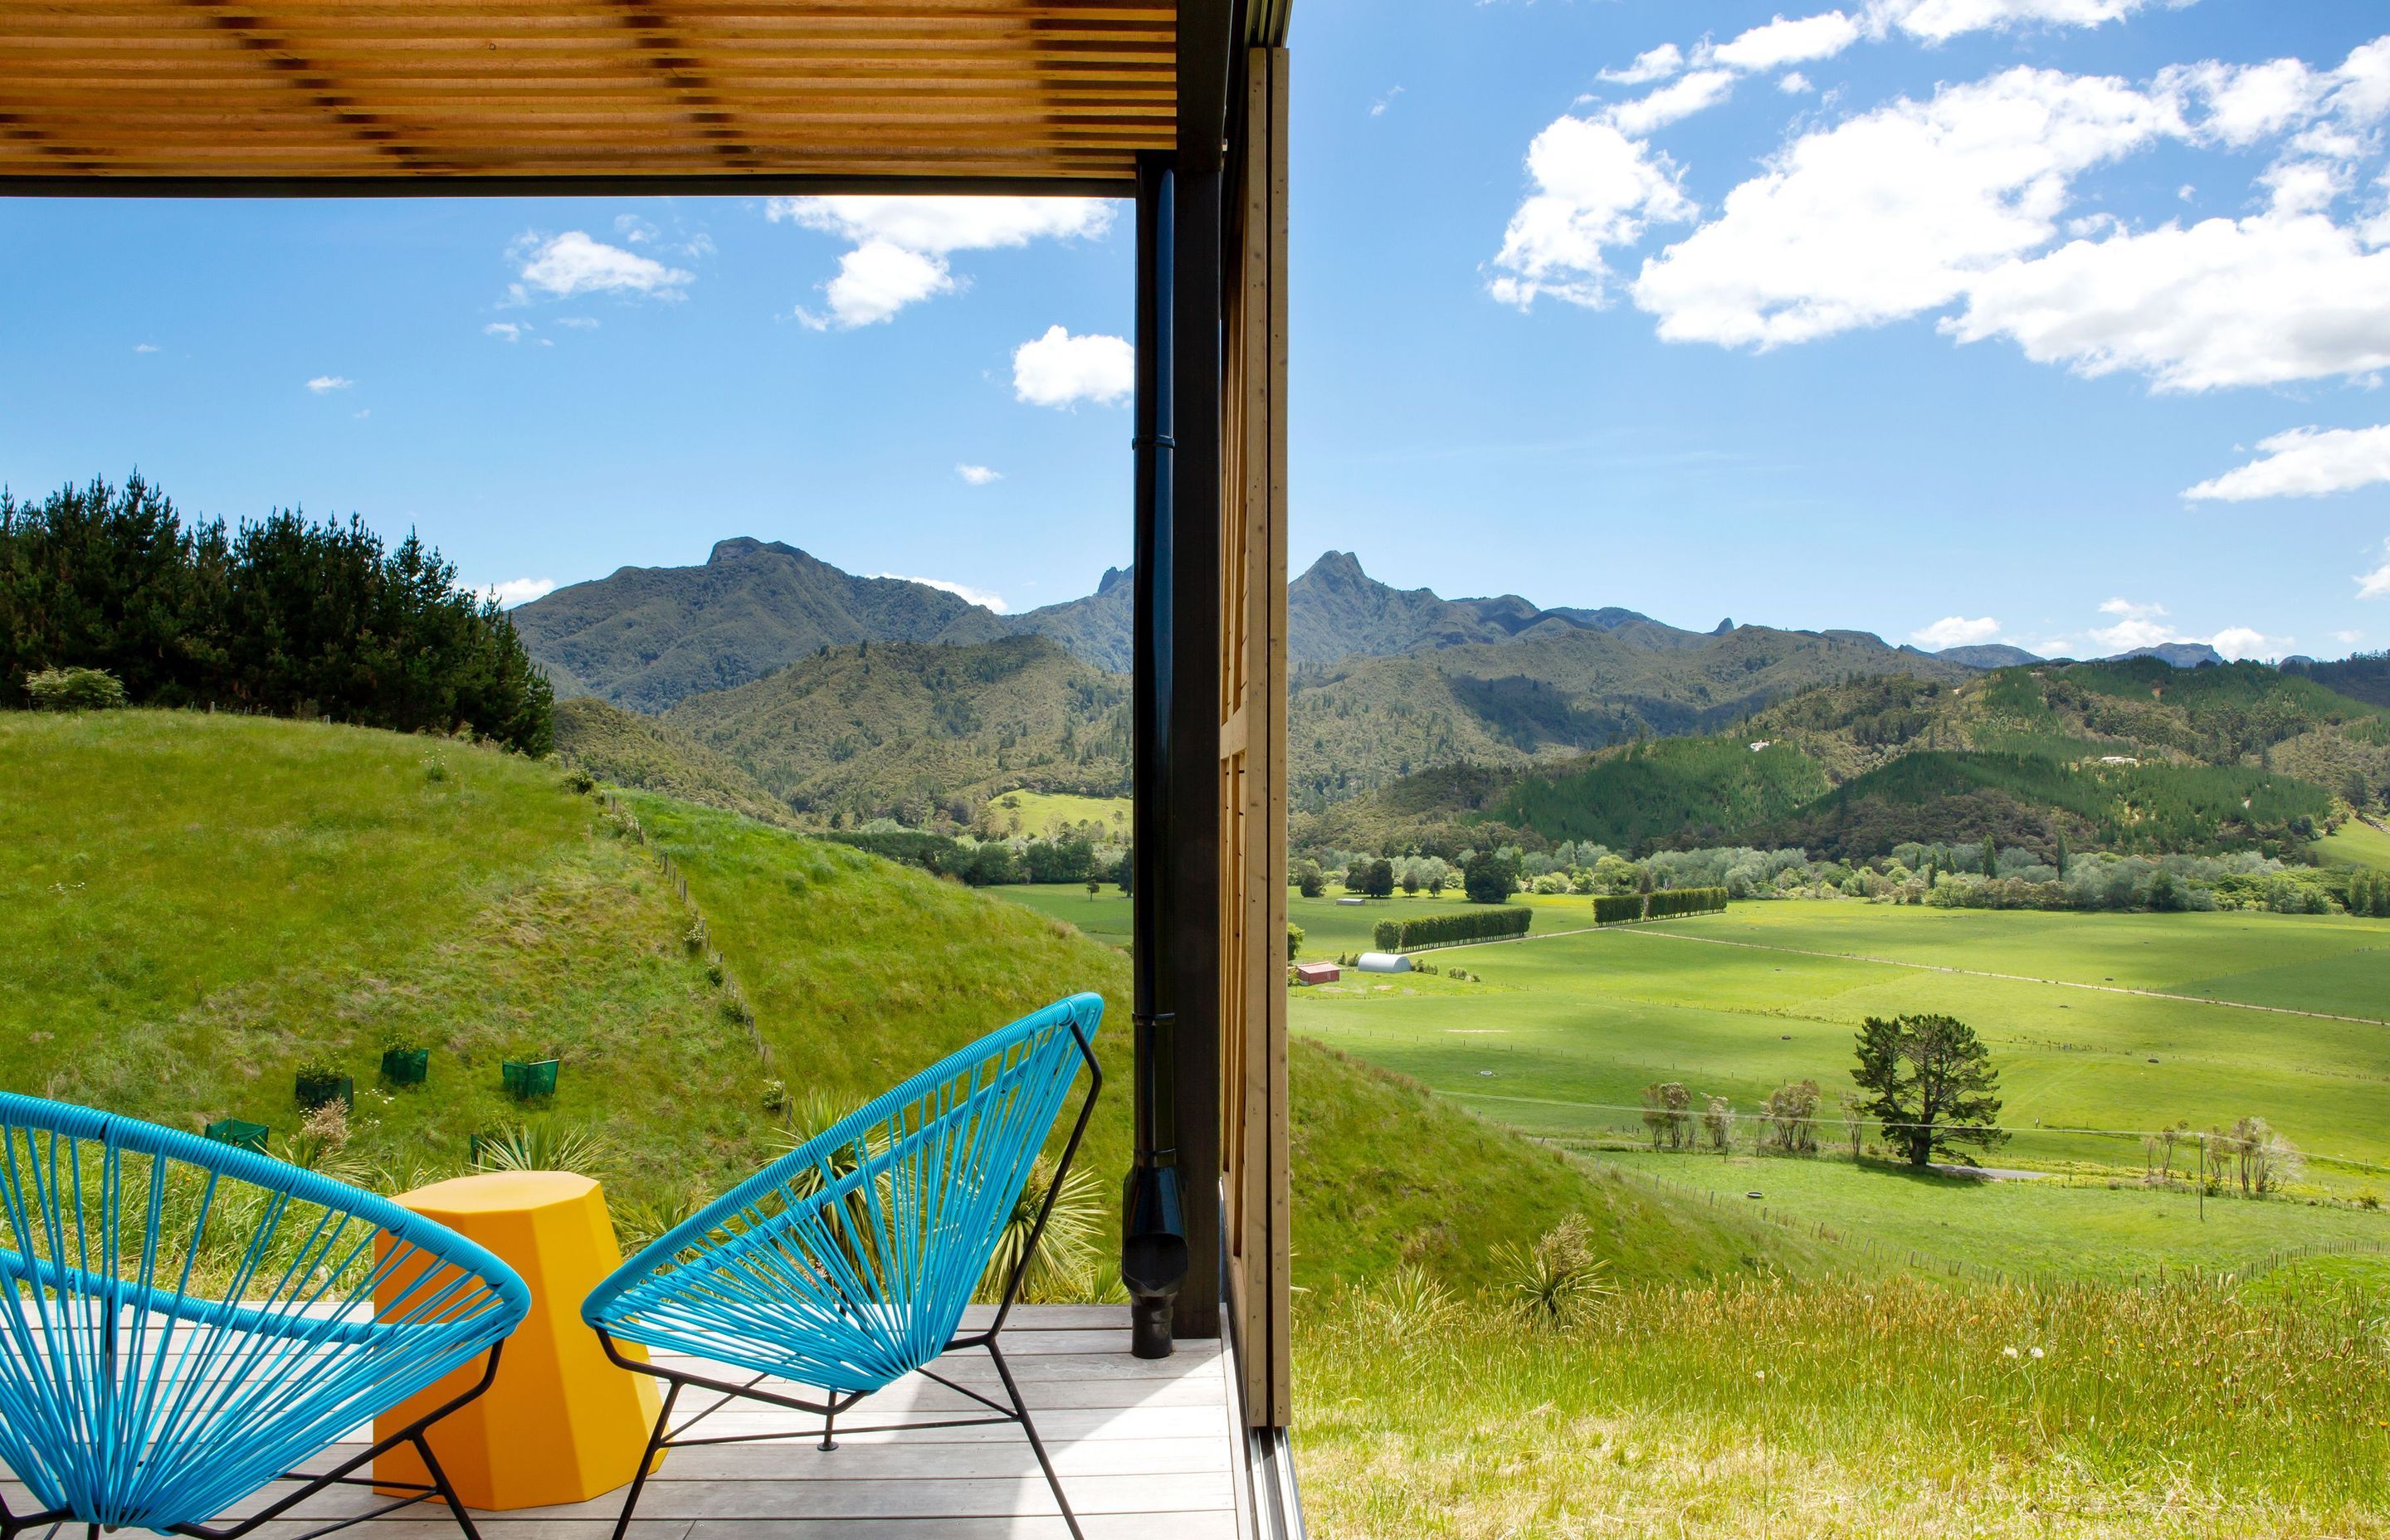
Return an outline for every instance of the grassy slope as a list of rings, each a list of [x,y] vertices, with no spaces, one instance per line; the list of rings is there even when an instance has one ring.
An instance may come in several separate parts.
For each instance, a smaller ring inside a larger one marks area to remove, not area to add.
[[[1109,840],[1126,841],[1134,805],[1128,797],[1096,797],[1019,789],[1004,791],[992,799],[989,815],[998,834],[1059,837],[1091,822],[1103,829]]]
[[[2332,864],[2390,869],[2390,834],[2371,825],[2353,820],[2344,824],[2338,831],[2316,841],[2315,849],[2319,858]]]
[[[790,823],[789,809],[732,761],[652,717],[640,715],[589,695],[558,701],[555,713],[557,757],[603,781],[660,793],[776,823]]]
[[[251,719],[138,712],[59,718],[0,715],[0,897],[15,922],[0,934],[0,1084],[112,1108],[188,1129],[229,1113],[289,1132],[297,1121],[290,1073],[310,1054],[336,1057],[359,1083],[356,1155],[398,1175],[463,1160],[469,1135],[518,1113],[496,1087],[499,1058],[564,1054],[556,1114],[642,1145],[640,1169],[730,1174],[752,1162],[763,1120],[752,1096],[752,1054],[718,1009],[718,993],[677,943],[686,921],[646,855],[599,833],[593,802],[564,791],[552,766],[399,735]],[[383,1100],[371,1090],[383,1029],[395,1028],[435,1048],[431,1084]]]
[[[291,1131],[290,1072],[309,1054],[334,1055],[360,1083],[355,1156],[398,1184],[461,1163],[469,1135],[522,1115],[497,1089],[497,1059],[555,1053],[565,1060],[552,1117],[604,1132],[618,1154],[607,1176],[621,1198],[662,1202],[717,1189],[768,1158],[777,1128],[761,1094],[767,1077],[851,1103],[1024,1010],[1083,988],[1112,1002],[1100,1046],[1110,1079],[1086,1167],[1106,1192],[1127,1160],[1127,965],[1122,952],[1053,919],[842,847],[649,793],[623,797],[651,841],[644,847],[547,764],[398,735],[252,719],[137,712],[63,717],[0,713],[0,902],[18,921],[0,934],[0,1085],[98,1104],[187,1128],[229,1113]],[[1541,1226],[1573,1205],[1602,1217],[1643,1256],[1721,1266],[1775,1253],[1776,1233],[1711,1226],[1693,1205],[1651,1200],[1314,1048],[1297,1060],[1300,1274],[1320,1279],[1358,1276],[1408,1251],[1460,1279],[1476,1277],[1508,1225]],[[771,1051],[767,1067],[683,940],[689,922],[655,856],[662,850],[681,866]],[[382,1030],[395,1025],[435,1048],[430,1084],[383,1098],[372,1089]]]

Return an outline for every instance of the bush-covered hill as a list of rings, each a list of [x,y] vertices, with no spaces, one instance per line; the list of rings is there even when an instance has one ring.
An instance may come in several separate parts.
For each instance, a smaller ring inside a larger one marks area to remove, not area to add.
[[[906,579],[864,577],[845,572],[786,544],[739,538],[717,542],[704,565],[680,568],[623,568],[604,579],[565,587],[511,611],[533,658],[550,670],[560,694],[587,692],[643,712],[662,712],[689,695],[742,685],[822,648],[880,640],[983,642],[1006,634],[996,615],[954,595]]]
[[[967,825],[987,797],[1014,789],[1109,797],[1126,792],[1129,757],[1129,681],[1087,667],[1044,636],[1025,635],[970,647],[876,642],[827,649],[739,688],[690,697],[664,716],[665,725],[726,757],[801,814],[845,826],[885,815],[922,828],[942,816]]]
[[[555,708],[556,752],[559,760],[610,784],[655,792],[779,824],[793,823],[790,810],[733,761],[656,718],[633,712],[590,695],[559,699]]]
[[[2390,713],[2327,688],[2302,674],[2248,663],[2179,671],[2152,658],[2119,661],[2013,668],[1956,681],[1902,675],[1852,676],[1820,685],[1753,714],[1730,734],[1626,746],[1559,765],[1483,764],[1429,772],[1298,820],[1297,844],[1342,850],[1482,845],[1492,840],[1592,841],[1622,849],[1728,843],[1798,845],[1838,859],[1882,855],[1902,841],[1996,841],[2054,857],[2059,845],[2143,853],[2243,850],[2295,855],[2339,811],[2380,809],[2390,795]]]
[[[547,1123],[598,1133],[611,1151],[600,1163],[620,1211],[665,1208],[721,1187],[768,1158],[783,1130],[772,1081],[851,1104],[1022,1010],[1084,988],[1111,1001],[1102,1051],[1111,1078],[1087,1161],[1107,1193],[1127,1151],[1127,962],[1119,951],[1014,905],[781,828],[651,794],[624,794],[622,814],[571,789],[555,764],[387,732],[186,712],[0,714],[0,1085],[110,1108],[189,1129],[227,1114],[268,1124],[285,1140],[300,1123],[291,1078],[302,1061],[327,1059],[355,1078],[359,1095],[341,1168],[392,1187],[462,1166],[471,1136],[526,1116],[498,1087],[500,1059],[556,1056],[564,1063]],[[1354,1277],[1405,1255],[1470,1277],[1503,1228],[1581,1209],[1652,1257],[1682,1256],[1693,1271],[1809,1258],[1771,1228],[1715,1225],[1705,1211],[1619,1187],[1329,1054],[1305,1049],[1296,1060],[1299,1266],[1307,1277]],[[386,1091],[374,1077],[386,1035],[432,1049],[429,1084]],[[658,857],[671,854],[727,965],[726,982],[686,943],[691,923]]]

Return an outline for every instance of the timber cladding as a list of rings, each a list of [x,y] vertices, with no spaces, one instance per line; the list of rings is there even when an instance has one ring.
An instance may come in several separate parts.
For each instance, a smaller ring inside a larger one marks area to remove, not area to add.
[[[1283,48],[1249,49],[1227,191],[1225,377],[1223,382],[1220,686],[1221,905],[1220,1027],[1226,1303],[1236,1329],[1245,1415],[1256,1426],[1285,1426],[1291,1419],[1287,990],[1283,953],[1286,918],[1287,417],[1287,54]]]
[[[1172,148],[1176,131],[1176,5],[1104,0],[562,0],[529,6],[487,0],[27,0],[0,6],[0,179],[387,179],[535,177],[612,179],[764,176],[987,178],[1124,186],[1138,151]]]

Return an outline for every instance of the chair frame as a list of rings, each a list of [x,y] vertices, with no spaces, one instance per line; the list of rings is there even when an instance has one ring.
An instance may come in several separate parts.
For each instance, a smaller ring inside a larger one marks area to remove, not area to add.
[[[1086,1033],[1074,1018],[1067,1023],[1091,1080],[1028,1241],[1013,1266],[990,1327],[957,1334],[940,1351],[940,1356],[959,1349],[984,1348],[994,1363],[1010,1406],[919,1366],[911,1371],[988,1408],[989,1415],[845,1429],[846,1432],[896,1432],[1014,1423],[1022,1427],[1073,1540],[1085,1538],[1048,1453],[997,1342],[1080,1146],[1103,1084],[1103,1075]],[[814,1436],[803,1431],[690,1437],[690,1430],[735,1400],[755,1401],[823,1418],[817,1449],[824,1454],[837,1450],[837,1418],[873,1392],[829,1392],[819,1402],[759,1389],[771,1374],[759,1374],[740,1384],[660,1367],[625,1354],[606,1328],[593,1326],[609,1358],[620,1367],[666,1381],[664,1399],[612,1534],[614,1540],[623,1540],[654,1466],[664,1452],[676,1447],[776,1442]],[[713,1403],[675,1425],[674,1416],[681,1392],[691,1388],[715,1394]]]
[[[428,1435],[432,1427],[482,1396],[495,1381],[509,1331],[488,1345],[481,1374],[469,1388],[325,1471],[287,1470],[268,1480],[250,1495],[282,1482],[297,1483],[296,1489],[272,1500],[248,1518],[219,1526],[199,1521],[175,1523],[168,1532],[199,1540],[238,1540],[335,1486],[363,1486],[401,1496],[366,1511],[334,1519],[291,1539],[312,1540],[430,1501],[444,1502],[467,1540],[481,1540],[469,1512],[432,1450]],[[210,1169],[258,1185],[278,1162],[254,1152],[110,1113],[55,1104],[92,1125],[68,1136],[112,1143],[112,1124],[135,1131],[135,1138],[125,1146],[158,1159],[219,1162]],[[88,1540],[98,1540],[103,1526],[63,1508],[31,1513],[16,1513],[0,1495],[0,1540],[15,1540],[28,1531],[82,1525]],[[423,1463],[429,1481],[412,1482],[356,1474],[379,1457],[402,1446],[412,1446]],[[307,1172],[308,1182],[339,1186]],[[358,1196],[387,1205],[369,1192]]]
[[[430,1428],[481,1396],[495,1380],[504,1341],[490,1347],[482,1374],[469,1389],[328,1471],[317,1474],[297,1471],[283,1473],[276,1481],[301,1483],[298,1488],[239,1522],[221,1527],[179,1523],[170,1532],[198,1540],[238,1540],[334,1486],[358,1486],[412,1494],[363,1513],[336,1520],[291,1539],[312,1540],[433,1500],[445,1502],[468,1540],[481,1540],[468,1509],[434,1455],[427,1436]],[[412,1445],[431,1478],[429,1482],[405,1482],[353,1474],[361,1468],[402,1445]],[[64,1508],[26,1515],[14,1514],[0,1496],[0,1540],[13,1540],[26,1531],[76,1521],[72,1511]],[[86,1522],[86,1540],[98,1540],[102,1526]]]

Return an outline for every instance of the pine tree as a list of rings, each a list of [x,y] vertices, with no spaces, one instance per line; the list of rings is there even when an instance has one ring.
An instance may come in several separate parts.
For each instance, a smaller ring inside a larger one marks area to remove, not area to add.
[[[1983,872],[1987,879],[1997,876],[1998,853],[1995,838],[1986,834],[1982,850]]]
[[[2056,866],[2060,878],[2062,881],[2067,875],[2069,863],[2069,852],[2066,839],[2062,831],[2057,836]]]
[[[1912,1166],[1926,1167],[1936,1153],[1963,1143],[1988,1151],[2005,1142],[2009,1135],[1996,1124],[2001,1109],[1998,1072],[1990,1066],[1988,1051],[1972,1029],[1948,1015],[1929,1014],[1865,1019],[1857,1037],[1854,1080],[1870,1097],[1862,1110],[1881,1122],[1883,1141],[1905,1153]]]

